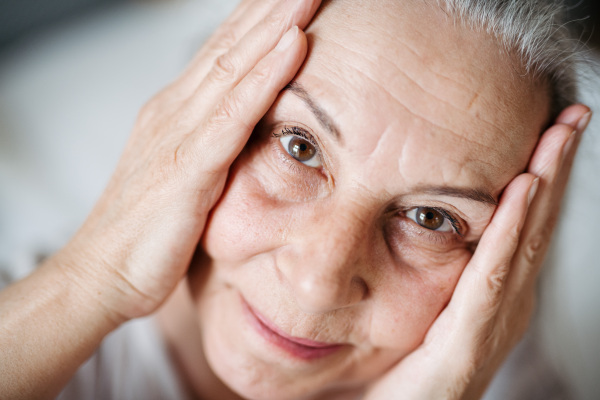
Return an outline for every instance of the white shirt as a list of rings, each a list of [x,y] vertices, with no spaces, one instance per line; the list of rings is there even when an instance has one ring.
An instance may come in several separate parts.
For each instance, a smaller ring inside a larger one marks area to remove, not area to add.
[[[107,399],[124,400],[158,400],[171,399],[175,400],[188,398],[164,343],[158,330],[157,323],[151,316],[146,318],[130,321],[108,336],[94,354],[79,370],[57,399],[62,400],[103,400]]]

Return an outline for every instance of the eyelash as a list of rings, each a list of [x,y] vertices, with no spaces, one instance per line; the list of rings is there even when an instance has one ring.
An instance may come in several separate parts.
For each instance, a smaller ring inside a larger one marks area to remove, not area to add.
[[[315,142],[313,137],[304,129],[297,126],[284,126],[279,133],[273,131],[273,136],[278,138],[289,135],[293,135],[301,137],[310,142],[314,145],[317,146],[316,142]]]
[[[273,132],[272,135],[273,137],[278,138],[291,135],[301,137],[309,142],[317,149],[317,153],[318,157],[321,157],[320,147],[313,137],[313,136],[309,134],[306,130],[297,126],[293,126],[289,127],[284,125],[280,132]]]
[[[314,146],[319,152],[319,157],[321,153],[319,147],[319,146],[311,134],[306,131],[298,126],[290,126],[292,127],[286,125],[282,128],[280,132],[273,132],[273,137],[279,138],[283,136],[290,136],[288,135],[298,136],[307,141]]]

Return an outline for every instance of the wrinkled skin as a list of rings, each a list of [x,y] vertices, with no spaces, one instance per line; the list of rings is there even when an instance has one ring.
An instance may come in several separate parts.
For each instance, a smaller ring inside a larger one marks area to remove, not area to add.
[[[427,331],[450,300],[459,279],[491,219],[504,188],[525,169],[549,115],[549,98],[546,85],[519,74],[519,63],[502,52],[491,37],[455,25],[440,9],[418,2],[379,2],[334,2],[325,7],[306,32],[309,39],[309,56],[291,88],[282,92],[231,169],[227,186],[206,227],[201,249],[189,272],[189,287],[194,304],[190,306],[185,286],[173,301],[198,323],[197,333],[174,345],[183,349],[195,348],[190,342],[201,336],[208,361],[220,379],[244,397],[266,399],[313,398],[354,395],[422,344]],[[248,323],[242,304],[244,300],[288,335],[330,343],[344,343],[344,350],[323,359],[301,362],[264,340]],[[291,157],[277,135],[295,125],[312,135],[322,157],[321,166],[306,166]],[[460,232],[433,232],[411,220],[409,210],[422,206],[444,208],[459,221]],[[192,381],[203,382],[200,364],[179,353]],[[430,189],[443,186],[478,192],[478,201]],[[329,116],[325,124],[306,102],[307,95]],[[513,335],[519,337],[527,323],[530,304]],[[327,129],[329,121],[339,136]]]

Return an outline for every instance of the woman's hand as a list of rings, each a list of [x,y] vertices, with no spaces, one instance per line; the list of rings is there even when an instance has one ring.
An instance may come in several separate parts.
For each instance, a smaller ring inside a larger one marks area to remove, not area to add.
[[[365,400],[395,399],[479,399],[506,356],[526,331],[535,305],[536,280],[556,222],[560,205],[577,146],[591,115],[587,106],[575,105],[564,110],[554,125],[542,135],[530,162],[527,172],[516,177],[505,189],[498,207],[473,256],[463,272],[450,302],[430,328],[421,346],[402,360],[383,377],[369,388]]]
[[[149,102],[142,110],[118,167],[102,198],[76,237],[56,258],[67,274],[93,295],[102,290],[102,302],[118,321],[146,315],[155,310],[173,290],[185,273],[203,230],[208,214],[222,193],[230,166],[246,143],[255,125],[269,109],[281,89],[294,77],[306,54],[306,40],[300,29],[307,25],[320,3],[315,0],[256,1],[248,0],[243,3],[200,53],[186,73],[177,81]]]
[[[221,195],[230,166],[244,146],[254,127],[271,106],[281,89],[293,78],[305,58],[307,45],[302,29],[308,24],[319,5],[320,0],[245,0],[201,51],[183,76],[150,101],[143,109],[117,168],[105,192],[90,216],[69,244],[28,277],[0,292],[0,392],[3,399],[53,398],[109,332],[126,320],[148,314],[156,309],[174,289],[185,273],[204,228],[208,214]]]

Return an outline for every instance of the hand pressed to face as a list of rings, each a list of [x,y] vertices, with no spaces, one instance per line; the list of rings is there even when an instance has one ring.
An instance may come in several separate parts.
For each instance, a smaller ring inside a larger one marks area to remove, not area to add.
[[[319,0],[288,0],[275,3],[246,0],[232,17],[231,24],[236,24],[235,29],[219,32],[185,74],[148,103],[142,111],[112,180],[84,226],[60,255],[70,280],[81,282],[85,288],[98,281],[99,288],[86,289],[90,298],[102,297],[99,301],[117,323],[152,312],[165,300],[184,276],[204,227],[209,212],[221,195],[230,166],[244,146],[254,127],[271,105],[280,91],[294,77],[306,54],[306,41],[301,29],[305,27],[320,4]],[[229,35],[237,37],[238,41],[232,44]],[[82,261],[91,268],[81,268]]]
[[[498,51],[497,44],[487,36],[459,28],[442,12],[418,2],[393,2],[383,5],[342,3],[327,6],[307,32],[312,46],[305,66],[256,129],[251,141],[233,166],[223,196],[215,208],[203,239],[207,267],[191,266],[190,285],[195,298],[207,356],[215,372],[236,391],[250,397],[278,399],[350,391],[374,379],[419,346],[432,323],[448,303],[456,285],[495,210],[502,191],[526,166],[547,118],[549,99],[544,89],[514,71],[517,66]]]

